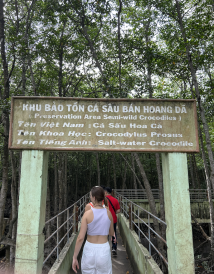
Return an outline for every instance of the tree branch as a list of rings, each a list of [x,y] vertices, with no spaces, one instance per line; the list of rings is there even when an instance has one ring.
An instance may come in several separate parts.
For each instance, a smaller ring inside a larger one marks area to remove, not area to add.
[[[199,228],[203,236],[206,240],[206,241],[210,241],[211,239],[210,238],[205,232],[201,226],[198,222],[196,218],[194,216],[192,212],[191,213],[192,218],[196,224]]]

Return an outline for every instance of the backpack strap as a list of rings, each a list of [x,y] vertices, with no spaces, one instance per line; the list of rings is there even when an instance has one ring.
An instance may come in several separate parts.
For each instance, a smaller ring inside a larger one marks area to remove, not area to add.
[[[116,215],[116,211],[112,203],[108,197],[106,195],[106,197],[110,203]]]

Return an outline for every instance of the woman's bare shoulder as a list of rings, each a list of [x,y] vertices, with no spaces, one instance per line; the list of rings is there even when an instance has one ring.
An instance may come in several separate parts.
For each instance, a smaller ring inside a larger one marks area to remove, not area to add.
[[[92,221],[94,218],[93,212],[91,208],[89,210],[85,211],[84,215],[84,219],[85,218],[87,223],[93,222]]]
[[[93,214],[93,212],[91,208],[90,208],[86,211],[85,211],[84,215],[89,216],[92,214]]]
[[[85,212],[91,209],[91,205],[89,204],[87,204],[85,208]]]

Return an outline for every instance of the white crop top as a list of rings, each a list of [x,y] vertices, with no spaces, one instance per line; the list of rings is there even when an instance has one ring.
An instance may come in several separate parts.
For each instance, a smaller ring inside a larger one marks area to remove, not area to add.
[[[102,235],[108,235],[109,233],[110,226],[111,222],[108,216],[106,208],[100,209],[96,209],[92,207],[91,207],[94,217],[93,221],[87,225],[87,234],[91,236]]]

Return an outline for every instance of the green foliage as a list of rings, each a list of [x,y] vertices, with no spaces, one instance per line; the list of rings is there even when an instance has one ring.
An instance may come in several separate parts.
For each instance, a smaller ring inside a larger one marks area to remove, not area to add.
[[[104,97],[127,98],[174,98],[190,99],[196,94],[193,86],[186,53],[187,45],[191,52],[191,56],[197,76],[201,97],[203,101],[211,139],[213,146],[214,140],[213,120],[214,114],[214,71],[213,67],[214,55],[213,37],[214,32],[212,4],[210,0],[201,1],[189,0],[180,2],[184,28],[186,33],[186,41],[183,37],[178,22],[179,20],[175,2],[170,1],[136,0],[123,1],[120,17],[120,41],[118,34],[118,22],[119,2],[106,0],[92,1],[67,0],[63,1],[50,0],[28,1],[11,1],[5,3],[5,37],[7,49],[6,51],[9,71],[11,72],[10,81],[10,96],[24,95],[78,97],[100,98]],[[148,177],[156,184],[157,178],[151,171],[156,169],[153,155],[146,154],[142,157]],[[101,161],[103,168],[101,172],[103,180],[106,181],[104,170],[110,154],[102,154]],[[1,95],[1,112],[10,112],[10,100],[5,101]],[[197,166],[199,170],[201,179],[203,181],[203,163],[200,157],[197,157]],[[0,90],[1,94],[4,88],[3,73],[0,79]],[[0,125],[0,147],[2,147],[3,126]],[[71,162],[72,168],[76,169],[81,161]],[[96,164],[93,156],[93,174],[96,174]],[[119,185],[122,179],[119,167],[118,167]],[[129,169],[129,177],[131,186],[132,174]],[[84,155],[80,154],[80,158],[84,163]],[[117,154],[116,159],[121,162],[120,158]],[[111,170],[111,184],[113,179]]]

